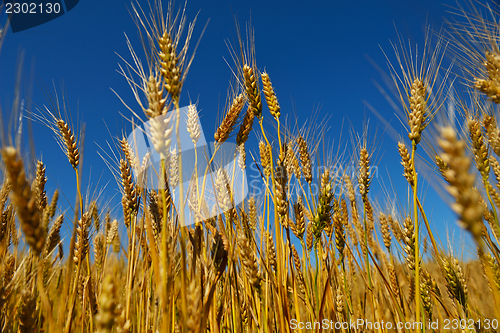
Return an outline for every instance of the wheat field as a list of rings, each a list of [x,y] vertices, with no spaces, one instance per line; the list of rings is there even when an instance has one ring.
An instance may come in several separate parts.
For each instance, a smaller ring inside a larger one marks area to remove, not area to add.
[[[254,33],[240,36],[232,51],[234,66],[226,106],[214,133],[204,133],[215,141],[211,153],[195,149],[195,168],[189,172],[187,155],[182,153],[181,124],[196,149],[201,133],[196,105],[188,105],[186,114],[181,113],[180,96],[196,50],[195,21],[174,10],[172,5],[156,0],[144,8],[133,2],[132,11],[143,39],[142,46],[129,45],[130,59],[119,69],[132,90],[116,93],[132,95],[138,105],[127,105],[135,120],[149,123],[147,134],[160,158],[154,167],[123,133],[115,141],[115,159],[107,161],[121,189],[122,215],[113,215],[81,187],[82,133],[77,132],[62,102],[53,109],[37,110],[28,116],[50,127],[67,158],[63,161],[38,162],[31,168],[16,140],[2,127],[0,211],[0,332],[354,332],[499,332],[500,308],[500,128],[500,15],[495,9],[472,1],[470,11],[458,4],[457,12],[461,20],[449,25],[446,32],[429,31],[420,53],[399,40],[386,55],[407,131],[391,147],[401,155],[401,176],[407,183],[396,206],[370,193],[377,148],[365,133],[353,138],[354,156],[323,153],[331,142],[310,134],[312,129],[296,130],[285,123],[271,77],[255,60]],[[421,201],[425,167],[432,171],[456,215],[452,216],[473,241],[476,254],[464,259],[438,240],[431,227],[440,221],[430,220]],[[74,170],[77,193],[73,211],[60,206],[60,192],[46,193],[46,173],[53,163],[65,163]],[[244,174],[251,162],[258,168],[262,193],[250,193],[236,173]],[[232,169],[225,168],[218,153],[231,146]],[[445,107],[452,95],[457,108],[452,116]],[[62,236],[63,224],[72,232],[66,237]]]

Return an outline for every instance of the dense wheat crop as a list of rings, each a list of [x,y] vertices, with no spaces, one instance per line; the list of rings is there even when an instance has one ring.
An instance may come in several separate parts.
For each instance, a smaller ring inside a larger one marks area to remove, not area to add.
[[[407,183],[397,205],[370,194],[376,148],[366,133],[353,143],[353,156],[328,154],[330,141],[287,126],[271,78],[278,73],[266,73],[255,60],[253,33],[233,47],[234,75],[224,111],[215,127],[212,149],[201,148],[201,132],[196,104],[180,110],[180,96],[197,46],[192,41],[195,22],[157,0],[145,8],[134,2],[132,11],[143,39],[144,59],[132,44],[120,70],[132,90],[117,92],[120,97],[130,93],[138,105],[128,105],[135,123],[146,122],[142,130],[159,157],[155,164],[135,143],[136,137],[117,136],[114,153],[106,158],[121,190],[122,215],[113,216],[81,187],[82,135],[75,131],[62,101],[53,109],[35,110],[29,117],[47,125],[54,133],[68,160],[39,162],[30,168],[15,138],[8,138],[7,130],[2,128],[0,210],[0,332],[347,332],[498,331],[500,316],[500,126],[500,14],[478,3],[469,12],[458,6],[459,20],[440,33],[429,31],[423,49],[413,48],[400,41],[386,54],[407,130],[392,147],[401,155],[401,176]],[[457,221],[470,236],[478,253],[464,261],[433,235],[432,224],[421,202],[423,173],[416,162],[417,154],[441,181],[435,189],[445,188]],[[45,193],[46,171],[54,163],[65,163],[74,170],[77,190],[75,211],[60,207],[59,192]],[[259,196],[248,191],[244,172],[250,163],[257,165],[263,190]],[[451,114],[444,108],[453,94],[457,112]],[[66,239],[60,234],[65,223],[72,232]],[[245,148],[256,136],[255,151]],[[181,148],[192,145],[191,156]],[[453,58],[454,67],[442,65]],[[340,167],[354,162],[357,168]],[[275,130],[265,130],[270,123]]]

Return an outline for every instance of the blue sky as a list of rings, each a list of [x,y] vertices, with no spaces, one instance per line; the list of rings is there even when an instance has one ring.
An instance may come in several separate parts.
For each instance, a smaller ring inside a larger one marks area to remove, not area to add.
[[[381,47],[394,61],[390,40],[397,40],[396,29],[405,38],[422,45],[426,21],[437,30],[443,25],[443,17],[451,17],[445,4],[455,6],[455,1],[409,1],[385,0],[381,1],[222,1],[187,1],[188,20],[199,12],[194,38],[198,38],[206,22],[210,19],[183,89],[181,106],[198,99],[202,125],[209,140],[225,102],[227,88],[232,75],[225,59],[233,66],[225,41],[235,41],[234,14],[242,27],[251,18],[255,33],[257,66],[269,73],[282,108],[282,115],[288,114],[290,122],[302,124],[315,112],[319,112],[318,119],[329,118],[327,139],[336,145],[343,127],[343,144],[349,144],[349,131],[362,132],[367,119],[371,118],[369,136],[376,152],[379,174],[389,188],[392,183],[403,198],[407,195],[395,138],[383,133],[386,128],[363,103],[368,102],[389,122],[400,135],[406,135],[393,110],[374,84],[374,80],[384,85],[374,63],[389,72]],[[97,152],[122,131],[127,123],[120,114],[130,115],[111,89],[133,105],[133,98],[126,82],[117,71],[120,60],[117,54],[129,59],[124,33],[130,37],[134,46],[140,48],[137,31],[129,13],[130,2],[115,0],[81,0],[74,9],[53,21],[26,31],[8,34],[0,54],[0,104],[8,117],[13,96],[16,68],[20,53],[24,52],[22,91],[38,105],[47,104],[40,85],[53,92],[53,81],[60,94],[63,83],[73,120],[85,124],[86,133],[83,166],[83,180],[91,192],[109,182],[101,200],[106,203],[114,195],[119,198],[118,188]],[[69,163],[54,163],[65,159],[50,130],[40,124],[33,124],[33,132],[38,157],[42,156],[47,165],[48,194],[58,187],[65,189],[64,205],[74,204],[73,171]],[[456,233],[455,240],[460,238],[451,213],[428,183],[423,185],[427,213],[444,244],[448,233]],[[371,194],[382,196],[382,190],[375,179]],[[251,135],[248,148],[255,151],[257,138]],[[116,216],[122,214],[118,206]]]

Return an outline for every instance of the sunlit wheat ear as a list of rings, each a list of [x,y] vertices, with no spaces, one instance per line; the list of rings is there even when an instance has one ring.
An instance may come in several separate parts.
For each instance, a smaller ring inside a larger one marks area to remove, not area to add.
[[[403,237],[404,245],[403,249],[406,255],[405,257],[408,268],[413,271],[415,270],[415,263],[417,259],[415,256],[416,251],[415,250],[415,238],[414,225],[412,220],[410,216],[406,216],[404,223]]]
[[[36,200],[36,196],[32,193],[30,185],[27,180],[23,162],[17,151],[14,147],[7,147],[2,150],[2,157],[7,173],[8,178],[11,185],[11,200],[17,209],[17,216],[19,220],[27,242],[34,252],[39,255],[43,249],[45,241],[45,230],[41,222],[41,215]]]
[[[279,119],[280,115],[280,106],[270,79],[268,74],[264,72],[261,76],[261,78],[263,85],[263,90],[266,101],[270,112],[273,117],[277,120]]]
[[[467,285],[464,274],[458,260],[452,257],[442,257],[442,265],[445,272],[444,276],[447,284],[447,288],[449,296],[453,299],[457,300],[465,309],[467,302],[467,298],[468,290]]]
[[[91,220],[89,215],[87,211],[78,222],[77,227],[77,239],[75,244],[75,248],[74,252],[73,257],[74,262],[78,265],[82,262],[83,258],[86,256],[89,249],[89,229]]]
[[[97,327],[96,332],[99,333],[111,333],[115,324],[116,317],[118,316],[117,310],[116,297],[116,287],[111,274],[107,274],[102,283],[102,291],[99,297],[98,301],[99,307],[99,311],[95,318]]]
[[[398,150],[401,157],[401,164],[403,165],[404,171],[403,175],[410,185],[411,186],[413,186],[414,182],[414,176],[412,162],[410,155],[406,146],[402,141],[398,142]]]
[[[396,270],[393,264],[389,263],[388,268],[389,273],[389,277],[391,288],[395,295],[398,300],[400,296],[400,288],[399,284],[398,277]]]
[[[271,168],[272,166],[271,163],[270,148],[262,139],[259,143],[259,147],[260,159],[263,170],[264,176],[267,178],[269,178],[271,174]]]
[[[469,134],[472,144],[472,148],[474,155],[476,166],[481,175],[483,179],[487,180],[489,177],[490,168],[488,156],[488,148],[484,142],[484,139],[480,124],[478,119],[474,118],[469,118],[467,121],[467,125],[469,130]]]
[[[129,214],[129,212],[136,212],[138,208],[138,202],[139,198],[136,186],[133,182],[131,169],[129,165],[126,160],[121,159],[120,163],[121,181],[123,189],[123,195],[122,199],[124,212],[127,212],[127,217]],[[125,222],[128,228],[130,222],[126,218]]]
[[[487,115],[486,115],[483,120],[483,125],[485,129],[488,139],[489,144],[493,151],[497,156],[500,156],[500,131],[497,126],[495,118],[491,116]]]
[[[301,293],[305,295],[306,293],[305,282],[302,270],[300,257],[294,245],[291,246],[292,252],[293,260],[297,276],[298,286]]]
[[[11,185],[8,179],[8,177],[5,177],[2,186],[0,190],[0,211],[3,212],[8,199],[11,188]]]
[[[201,128],[198,119],[199,119],[198,112],[196,108],[196,105],[190,104],[188,107],[186,125],[187,123],[187,130],[192,140],[193,144],[196,144],[200,138],[201,134]]]
[[[343,259],[344,247],[345,249],[346,241],[345,227],[339,211],[334,212],[333,220],[333,224],[335,235],[335,242],[336,248],[342,259]]]
[[[436,167],[437,165],[439,171],[444,178],[444,172],[450,168],[448,166],[439,155],[437,155],[436,154],[435,159]]]
[[[382,235],[384,244],[387,250],[390,251],[391,243],[391,235],[389,229],[389,225],[387,217],[387,215],[383,213],[380,213],[379,218]]]
[[[42,161],[37,161],[36,171],[36,175],[35,179],[33,183],[33,187],[36,194],[38,207],[39,207],[40,211],[43,211],[47,205],[47,198],[45,188],[45,186],[47,179],[45,176],[45,171],[46,169]]]
[[[122,138],[119,142],[120,143],[120,147],[127,161],[129,166],[137,173],[139,173],[140,169],[140,165],[135,153],[131,146],[126,138]]]
[[[238,153],[238,159],[237,159],[240,170],[245,170],[246,168],[246,153],[245,144],[244,144],[237,146],[237,148],[236,149]]]
[[[236,139],[236,144],[239,145],[243,144],[248,140],[250,132],[251,132],[255,116],[253,111],[252,111],[250,107],[249,107],[246,112],[245,116],[242,123],[241,123]]]
[[[220,125],[217,129],[215,135],[214,133],[214,138],[217,143],[222,143],[226,141],[233,130],[237,120],[245,104],[245,94],[240,94],[234,98],[231,105],[224,115],[224,118]]]
[[[470,172],[471,161],[466,152],[466,143],[462,140],[458,140],[455,130],[451,127],[445,127],[441,129],[441,137],[439,140],[439,144],[442,150],[441,159],[448,165],[448,169],[444,172],[444,176],[449,185],[448,192],[455,198],[456,203],[452,205],[452,209],[459,215],[459,223],[465,228],[471,232],[476,241],[480,241],[482,234],[482,220],[483,212],[479,197],[480,195],[478,191],[475,187],[475,177]]]
[[[346,187],[347,193],[350,203],[351,208],[352,224],[354,225],[355,229],[361,229],[361,224],[359,223],[359,219],[358,208],[357,208],[355,192],[353,184],[349,175],[345,175],[344,178],[344,182]]]
[[[251,228],[255,231],[257,226],[258,218],[257,207],[255,197],[251,196],[248,202],[249,206],[248,207],[248,215],[249,221]]]
[[[287,196],[287,176],[286,169],[283,165],[283,160],[278,160],[274,176],[275,197],[276,203],[276,207],[281,223],[284,228],[288,228],[288,209],[289,211]]]
[[[108,245],[112,244],[114,240],[118,235],[118,219],[117,221],[116,219],[111,222],[109,230],[107,234],[107,238],[106,241],[107,245]]]
[[[421,275],[420,287],[421,293],[422,305],[429,319],[432,320],[433,308],[431,294],[433,290],[433,280],[429,272],[425,270],[421,270]]]
[[[483,208],[483,216],[490,226],[492,232],[495,238],[498,238],[500,235],[500,229],[494,218],[493,211],[489,209],[488,205],[487,204],[481,196],[480,199],[480,203]],[[497,206],[500,202],[500,198],[498,198],[498,192],[497,194],[495,190],[495,195],[492,194],[493,200]],[[491,187],[490,191],[494,191]]]
[[[305,230],[305,222],[304,207],[302,202],[302,198],[299,196],[296,203],[295,202],[293,206],[294,210],[295,223],[291,224],[291,228],[296,237],[302,241]]]
[[[299,161],[296,154],[294,150],[294,145],[292,141],[290,141],[288,145],[287,153],[287,157],[289,165],[287,163],[287,172],[289,172],[291,178],[291,173],[293,173],[297,179],[300,179],[301,175],[301,171]]]
[[[56,122],[60,131],[60,135],[65,145],[65,152],[67,156],[70,163],[75,170],[77,170],[79,163],[79,151],[75,137],[68,125],[64,120],[60,119]]]
[[[268,232],[266,230],[265,236],[266,248],[266,252],[269,266],[270,266],[276,269],[276,251],[274,241],[272,235]]]
[[[144,113],[146,114],[149,119],[152,119],[160,116],[166,113],[167,111],[165,107],[166,97],[164,97],[164,90],[161,82],[155,76],[151,74],[148,79],[145,83],[145,87],[146,95],[148,102],[148,108],[143,108]]]
[[[44,250],[46,254],[49,254],[61,243],[60,232],[61,227],[64,220],[64,215],[60,215],[54,222],[48,234],[47,239],[46,245]]]
[[[492,169],[494,173],[496,182],[498,187],[500,184],[500,164],[496,158],[492,155],[490,155],[489,158],[489,162]]]
[[[421,135],[428,123],[427,104],[427,89],[424,83],[420,79],[416,78],[413,82],[410,89],[409,104],[408,124],[410,129],[409,135],[409,139],[413,141],[417,144],[421,141]]]
[[[96,232],[99,232],[101,227],[101,220],[99,214],[99,209],[96,201],[94,199],[91,204],[89,210],[92,217],[94,223],[94,227]]]
[[[170,112],[168,113],[154,118],[149,121],[149,130],[151,134],[151,140],[155,149],[157,153],[159,153],[162,159],[166,158],[171,141],[173,129],[172,119],[173,119],[174,112]]]
[[[170,31],[164,31],[162,36],[158,40],[160,50],[159,54],[161,70],[161,73],[164,79],[166,91],[169,93],[173,100],[178,100],[182,84],[181,79],[181,68],[179,62],[179,57],[176,50],[176,46],[175,42],[170,35]]]
[[[479,256],[481,260],[481,264],[483,269],[483,273],[486,278],[487,276],[487,272],[486,274],[487,269],[486,265],[490,267],[493,273],[495,281],[494,280],[495,284],[494,288],[496,288],[499,292],[500,290],[500,268],[494,256],[493,256],[489,253],[487,253],[487,254],[483,256],[481,255]],[[491,284],[489,288],[492,288]]]
[[[259,269],[257,263],[257,258],[251,247],[249,240],[243,235],[238,235],[238,243],[240,250],[240,258],[242,266],[247,277],[251,285],[258,290],[260,290],[261,284],[261,279]]]
[[[229,179],[228,175],[226,171],[223,167],[220,167],[217,172],[217,176],[215,182],[218,204],[220,209],[224,212],[226,212],[232,208],[231,199],[231,195]]]
[[[330,216],[332,209],[332,203],[333,197],[332,186],[330,178],[330,173],[327,168],[323,173],[321,177],[321,183],[319,196],[315,214],[313,219],[314,223],[314,237],[317,243],[318,242],[325,227],[329,225]]]
[[[307,143],[303,137],[300,134],[297,139],[297,143],[299,150],[302,172],[304,176],[304,178],[310,185],[312,182],[312,167],[310,154]]]
[[[487,79],[475,78],[474,87],[483,93],[491,99],[495,103],[500,104],[500,53],[494,52],[486,51],[484,64],[484,71],[487,75]]]
[[[261,97],[258,80],[258,77],[256,77],[256,71],[251,67],[245,64],[242,69],[245,82],[245,87],[248,100],[250,105],[250,109],[251,109],[255,117],[256,117],[260,120],[262,117],[262,104]]]
[[[370,184],[371,180],[370,175],[370,161],[368,151],[363,147],[360,152],[359,163],[359,172],[358,179],[359,191],[362,198],[364,202],[366,202]]]
[[[97,273],[98,277],[100,277],[102,273],[105,253],[106,253],[106,242],[103,234],[101,233],[100,233],[96,235],[93,242],[94,260],[97,269]]]
[[[344,308],[344,298],[342,288],[339,286],[338,285],[336,292],[336,297],[335,304],[338,318],[339,316],[340,318]]]

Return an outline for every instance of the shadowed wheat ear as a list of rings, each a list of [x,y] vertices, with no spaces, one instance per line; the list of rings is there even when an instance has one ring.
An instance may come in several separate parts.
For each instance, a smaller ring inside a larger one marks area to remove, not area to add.
[[[111,333],[115,325],[115,321],[118,316],[118,311],[116,301],[116,289],[115,285],[113,281],[113,276],[109,273],[104,279],[102,283],[102,291],[100,295],[98,300],[99,306],[99,311],[96,317],[97,333]]]
[[[19,333],[30,333],[36,331],[37,319],[36,321],[37,316],[36,311],[36,298],[29,290],[25,289],[21,292],[21,303],[20,308],[18,313],[19,319]]]
[[[43,249],[45,241],[45,230],[41,222],[41,215],[36,200],[36,196],[32,193],[30,185],[27,180],[23,162],[17,151],[14,147],[7,147],[2,150],[3,162],[5,166],[11,187],[11,197],[12,203],[17,207],[17,215],[28,244],[38,256]]]

